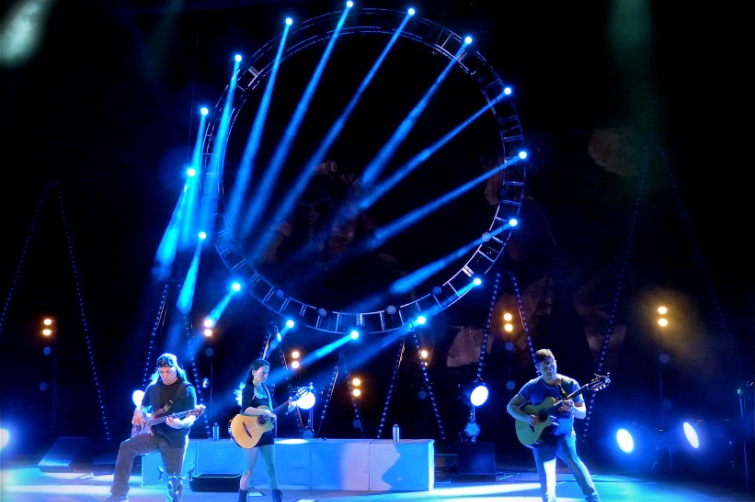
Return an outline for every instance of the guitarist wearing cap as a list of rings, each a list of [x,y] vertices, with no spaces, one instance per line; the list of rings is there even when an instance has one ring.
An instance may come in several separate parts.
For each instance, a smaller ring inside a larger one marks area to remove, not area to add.
[[[105,502],[128,501],[129,479],[136,456],[160,451],[166,473],[169,477],[166,500],[170,502],[181,502],[183,489],[181,475],[185,454],[189,441],[188,434],[197,417],[203,413],[204,406],[197,407],[197,400],[195,388],[188,380],[186,373],[178,364],[176,355],[165,353],[158,358],[155,372],[150,383],[146,389],[140,406],[135,409],[132,419],[132,434],[130,438],[122,442],[119,448],[111,489],[111,495]]]
[[[586,418],[586,407],[579,385],[574,379],[558,374],[555,357],[549,349],[541,349],[534,354],[539,376],[527,382],[509,402],[507,406],[507,411],[525,431],[537,436],[537,441],[522,442],[532,448],[541,487],[542,501],[547,502],[556,501],[556,459],[559,458],[569,467],[588,502],[600,502],[599,496],[589,471],[576,452],[576,434],[573,427],[575,418],[582,419]],[[546,417],[540,410],[550,412]],[[555,409],[548,406],[555,402]]]

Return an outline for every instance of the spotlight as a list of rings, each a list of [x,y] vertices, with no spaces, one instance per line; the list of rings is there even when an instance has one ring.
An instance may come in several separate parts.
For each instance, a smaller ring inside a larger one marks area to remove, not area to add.
[[[141,406],[143,397],[144,395],[144,391],[142,390],[134,390],[132,393],[132,401],[136,407]]]
[[[464,401],[476,407],[483,405],[487,400],[489,395],[489,391],[486,385],[478,379],[465,385],[462,389],[462,397]]]
[[[482,283],[482,278],[479,276],[476,275],[472,277],[472,284],[475,286],[480,286]]]
[[[614,467],[619,471],[626,474],[632,474],[647,473],[655,469],[660,458],[663,454],[662,441],[662,432],[654,428],[635,424],[626,424],[618,427],[613,434],[607,435],[605,452],[611,456],[610,461],[614,462]]]
[[[294,327],[295,326],[295,322],[291,319],[287,319],[289,320],[286,320],[285,325],[289,329]]]
[[[699,436],[697,431],[695,427],[689,422],[684,422],[682,426],[685,438],[686,438],[690,446],[695,449],[699,448],[700,444]]]
[[[361,334],[360,335],[360,330],[357,328],[352,328],[349,332],[349,336],[352,340],[356,340],[360,338]]]
[[[634,451],[634,439],[631,433],[626,429],[622,428],[617,431],[616,436],[616,440],[619,447],[622,452],[626,453],[630,453]]]
[[[298,389],[297,394],[299,398],[295,400],[296,405],[301,409],[305,410],[309,410],[315,406],[316,402],[316,396],[314,392],[314,388],[312,384],[307,387],[303,387]]]

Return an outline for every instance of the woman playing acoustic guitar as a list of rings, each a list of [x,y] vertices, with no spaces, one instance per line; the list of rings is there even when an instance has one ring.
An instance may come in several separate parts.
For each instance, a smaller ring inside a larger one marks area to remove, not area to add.
[[[260,427],[256,422],[255,427],[248,429],[249,439],[258,439],[251,447],[246,448],[245,464],[244,471],[240,479],[238,502],[247,502],[248,486],[259,454],[261,455],[268,478],[274,502],[282,502],[282,494],[279,488],[275,468],[274,434],[272,424],[276,421],[275,403],[272,391],[265,383],[269,375],[270,363],[263,359],[254,360],[249,369],[245,385],[242,391],[241,406],[241,413],[248,416],[259,416],[266,419]],[[296,407],[289,399],[287,408],[289,412]]]

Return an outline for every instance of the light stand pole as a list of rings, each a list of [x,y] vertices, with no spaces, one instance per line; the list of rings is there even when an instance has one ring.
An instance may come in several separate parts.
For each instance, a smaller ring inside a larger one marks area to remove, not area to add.
[[[663,367],[670,362],[670,355],[661,349],[661,340],[656,340],[656,344],[658,357],[658,372],[659,388],[660,410],[660,426],[661,434],[664,439],[662,446],[666,448],[668,456],[668,462],[669,472],[673,472],[672,445],[669,444],[669,435],[666,429],[666,420],[665,413],[666,403],[664,390]],[[658,316],[657,321],[659,327],[658,338],[662,338],[661,334],[669,326],[669,321],[667,317],[668,309],[666,306],[660,305],[657,309]]]
[[[54,328],[54,320],[51,318],[44,318],[42,322],[43,327],[41,331],[42,335],[47,338],[53,337],[51,350],[53,359],[52,378],[52,427],[53,437],[57,438],[57,361],[58,357],[57,340],[57,334]]]

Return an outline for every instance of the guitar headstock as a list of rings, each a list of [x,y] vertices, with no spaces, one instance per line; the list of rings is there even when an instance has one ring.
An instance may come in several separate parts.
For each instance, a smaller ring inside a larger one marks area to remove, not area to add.
[[[296,401],[312,392],[312,389],[309,387],[301,387],[299,388],[298,388],[294,396],[290,398],[290,401]]]
[[[593,379],[589,383],[589,389],[593,391],[598,391],[606,388],[611,382],[610,376],[610,372],[605,375],[601,375],[595,374]]]
[[[202,415],[204,413],[206,406],[203,404],[199,404],[193,410],[189,411],[189,415],[194,415],[198,417]]]

